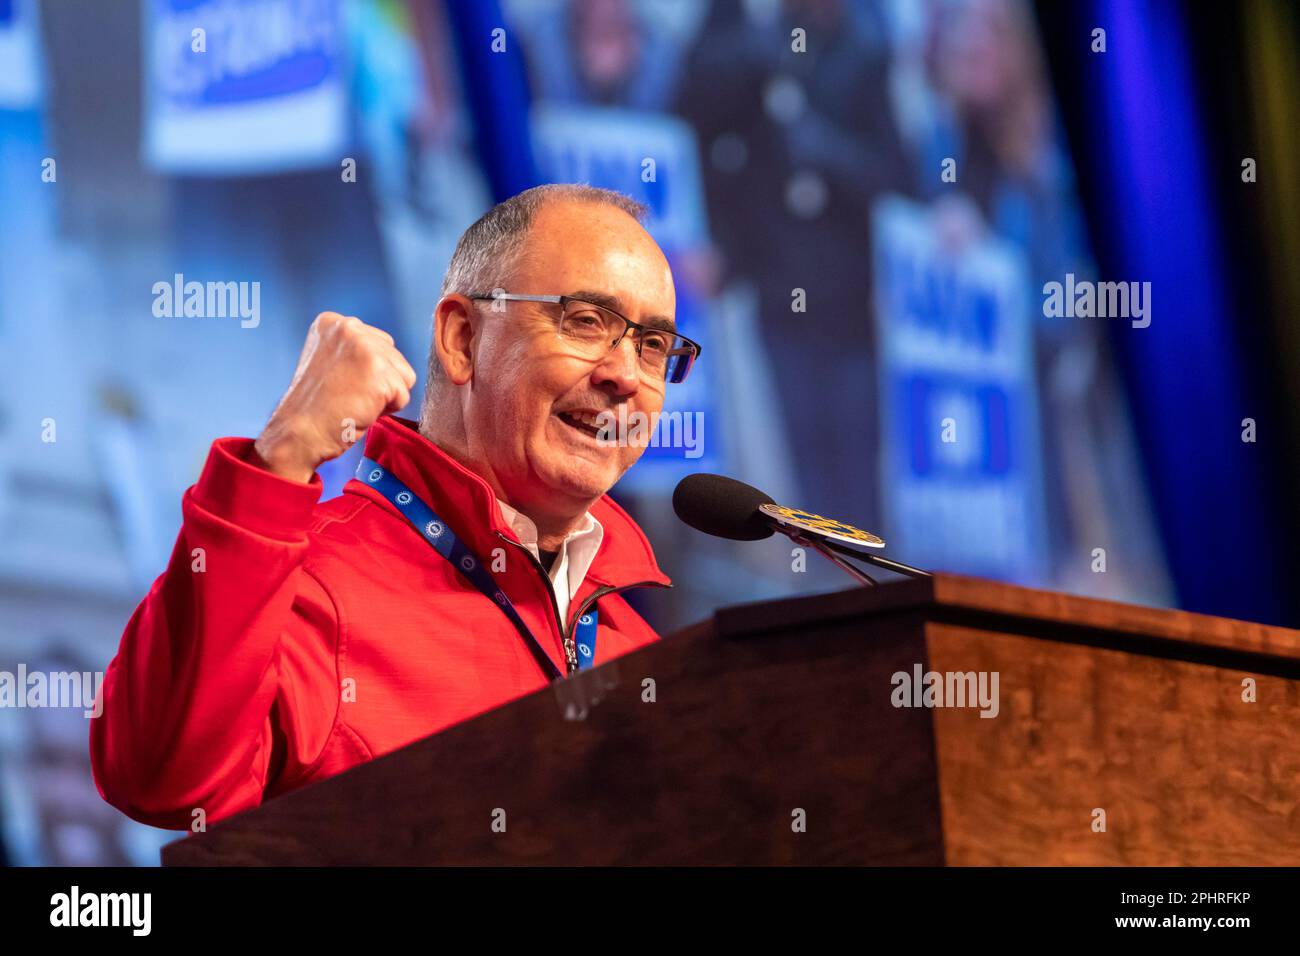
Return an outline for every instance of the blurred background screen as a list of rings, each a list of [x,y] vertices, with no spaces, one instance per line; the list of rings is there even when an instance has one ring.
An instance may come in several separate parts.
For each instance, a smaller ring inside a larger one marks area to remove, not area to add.
[[[694,471],[724,472],[761,487],[779,501],[875,530],[908,563],[1109,598],[1294,624],[1291,479],[1295,477],[1297,333],[1280,319],[1300,299],[1282,264],[1295,247],[1296,173],[1273,170],[1270,200],[1243,194],[1242,157],[1294,157],[1296,19],[1284,3],[1245,2],[1229,13],[1156,0],[1035,5],[1021,0],[192,0],[0,0],[0,530],[0,669],[103,671],[134,606],[163,568],[180,520],[180,500],[217,436],[257,435],[290,377],[307,327],[320,310],[343,311],[390,331],[415,368],[423,369],[441,276],[460,232],[495,202],[540,181],[584,182],[625,191],[650,207],[648,226],[674,266],[681,330],[705,346],[694,375],[670,396],[666,430],[613,493],[644,526],[676,588],[638,604],[664,634],[735,602],[846,587],[834,568],[798,564],[784,540],[739,547],[682,527],[667,504],[675,481]],[[90,775],[81,711],[0,709],[0,836],[10,863],[155,864],[163,833],[133,824],[98,799]],[[1073,280],[1151,281],[1151,323],[1048,314],[1043,286]],[[258,320],[158,314],[156,286],[193,281],[258,282]],[[328,495],[338,494],[360,449],[321,469]]]

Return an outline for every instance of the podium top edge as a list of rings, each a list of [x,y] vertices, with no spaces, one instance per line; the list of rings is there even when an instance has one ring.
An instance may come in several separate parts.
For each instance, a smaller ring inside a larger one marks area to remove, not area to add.
[[[738,605],[718,610],[712,622],[714,631],[725,637],[846,618],[909,614],[938,623],[979,625],[991,618],[1031,625],[1027,630],[1043,632],[1067,628],[1109,633],[1120,638],[1151,639],[1263,656],[1300,661],[1300,630],[1219,617],[1175,609],[1159,608],[1020,586],[997,581],[940,572],[930,578],[904,580],[824,594]]]

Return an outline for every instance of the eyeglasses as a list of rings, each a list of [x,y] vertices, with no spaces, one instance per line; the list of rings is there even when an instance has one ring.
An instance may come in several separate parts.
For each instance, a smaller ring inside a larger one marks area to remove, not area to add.
[[[558,323],[559,336],[578,353],[589,359],[600,359],[618,346],[629,331],[633,331],[636,350],[642,374],[654,382],[679,383],[683,381],[702,349],[699,344],[674,332],[641,325],[606,307],[569,296],[559,295],[471,294],[470,299],[482,301],[519,301],[557,304],[562,308]]]

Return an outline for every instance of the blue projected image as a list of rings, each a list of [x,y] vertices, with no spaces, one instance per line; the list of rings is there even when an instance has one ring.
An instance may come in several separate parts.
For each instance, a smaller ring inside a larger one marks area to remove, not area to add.
[[[612,493],[644,530],[676,588],[634,598],[657,632],[668,634],[733,603],[843,588],[833,566],[794,573],[790,549],[768,543],[744,549],[686,528],[670,508],[675,482],[696,471],[735,475],[785,504],[873,530],[907,563],[1151,605],[1175,601],[1105,323],[1044,314],[1044,282],[1097,276],[1029,5],[1021,2],[665,2],[344,0],[154,0],[41,8],[34,0],[0,0],[0,343],[11,360],[0,394],[0,516],[0,671],[22,660],[94,672],[111,660],[125,622],[170,555],[182,503],[216,437],[257,435],[289,383],[313,317],[328,309],[387,331],[421,378],[402,416],[419,417],[433,311],[457,238],[494,203],[533,181],[585,182],[622,191],[650,207],[646,225],[672,266],[678,329],[704,346],[689,379],[668,393],[659,435]],[[159,834],[91,809],[84,722],[0,715],[0,834],[18,863],[153,863]],[[155,313],[152,288],[179,281],[257,286],[258,322]],[[361,446],[319,468],[324,499],[340,494]],[[1090,573],[1094,547],[1129,556],[1112,574]],[[132,56],[84,57],[104,36],[131,46]],[[792,56],[788,37],[798,24],[812,24],[809,56]],[[29,442],[48,418],[58,441]],[[498,57],[489,44],[499,26],[509,45]],[[83,826],[62,811],[83,800]]]

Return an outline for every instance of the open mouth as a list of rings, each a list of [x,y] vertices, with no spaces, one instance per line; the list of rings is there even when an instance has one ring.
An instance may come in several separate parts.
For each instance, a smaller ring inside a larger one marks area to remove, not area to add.
[[[594,439],[602,436],[605,432],[596,412],[572,411],[557,413],[557,417],[569,427]]]

